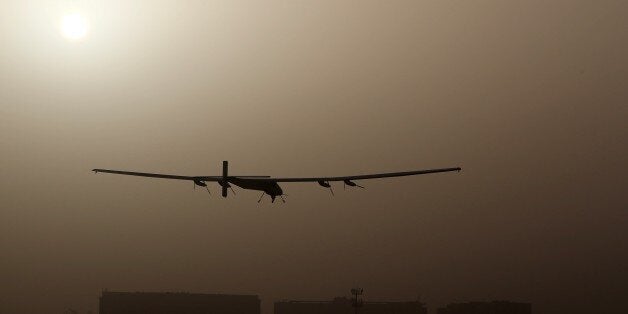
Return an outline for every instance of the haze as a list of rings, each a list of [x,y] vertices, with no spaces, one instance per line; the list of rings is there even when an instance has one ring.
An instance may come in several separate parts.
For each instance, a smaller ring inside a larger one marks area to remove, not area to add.
[[[616,313],[623,309],[628,286],[627,141],[628,1],[440,1],[2,1],[0,13],[0,313],[59,313],[68,308],[96,312],[100,290],[250,293],[261,295],[264,314],[271,314],[274,299],[328,299],[361,285],[367,299],[414,299],[419,295],[431,310],[452,301],[507,299],[533,303],[533,313]],[[219,198],[217,186],[211,186],[214,198],[186,183],[90,173],[95,167],[192,175],[219,175],[222,160],[230,160],[230,174],[289,176],[344,175],[374,172],[461,166],[463,172],[364,182],[366,190],[336,188],[336,196],[316,185],[283,184],[287,204],[256,203],[259,193],[237,190],[237,197]],[[59,20],[69,6],[79,8],[90,21],[90,34],[78,43],[66,40],[59,32]]]

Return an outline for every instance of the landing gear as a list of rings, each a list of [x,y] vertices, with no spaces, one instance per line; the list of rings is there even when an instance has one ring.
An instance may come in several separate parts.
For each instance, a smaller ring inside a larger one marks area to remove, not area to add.
[[[278,195],[268,194],[271,198],[271,203],[275,203],[274,202],[277,196],[279,196],[283,203],[286,203],[285,198],[284,200],[283,195]],[[263,198],[266,194],[266,192],[263,192],[258,200],[258,203],[260,203]]]

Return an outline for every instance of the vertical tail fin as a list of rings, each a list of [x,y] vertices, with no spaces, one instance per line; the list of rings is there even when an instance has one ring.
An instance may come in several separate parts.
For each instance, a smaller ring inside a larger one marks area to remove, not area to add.
[[[222,196],[226,198],[228,194],[228,188],[229,184],[227,180],[228,174],[228,161],[223,161],[223,165],[222,180],[223,181],[222,188]]]

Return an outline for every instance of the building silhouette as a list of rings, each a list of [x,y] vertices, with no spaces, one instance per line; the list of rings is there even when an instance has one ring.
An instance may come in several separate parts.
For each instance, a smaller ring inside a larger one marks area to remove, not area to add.
[[[344,297],[337,297],[330,301],[279,301],[274,303],[274,314],[354,314],[355,309],[352,300]],[[391,302],[369,302],[365,301],[360,304],[358,311],[359,314],[426,314],[427,310],[424,303],[417,301]]]
[[[99,310],[99,314],[147,314],[145,313],[157,314],[260,314],[260,298],[256,295],[234,295],[212,294],[182,293],[160,293],[138,292],[114,292],[104,291],[100,297]]]
[[[531,314],[531,303],[521,303],[506,301],[493,301],[491,302],[478,302],[456,303],[452,303],[443,308],[437,309],[437,314]]]

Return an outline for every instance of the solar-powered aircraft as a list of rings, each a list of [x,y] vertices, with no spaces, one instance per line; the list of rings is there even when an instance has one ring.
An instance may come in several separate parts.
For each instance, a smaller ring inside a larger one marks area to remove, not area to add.
[[[263,192],[258,202],[260,202],[265,194],[269,195],[273,203],[278,195],[284,203],[283,195],[285,195],[278,183],[282,182],[315,182],[325,188],[329,188],[333,196],[333,191],[330,182],[342,181],[345,186],[364,188],[353,181],[357,180],[374,179],[396,177],[417,175],[446,172],[461,171],[461,167],[420,170],[400,172],[383,173],[348,176],[326,177],[297,177],[275,178],[268,176],[233,176],[228,174],[228,161],[223,161],[223,167],[222,176],[187,176],[163,174],[135,172],[103,169],[92,169],[96,173],[107,173],[136,176],[180,180],[185,180],[193,182],[194,187],[198,186],[205,187],[211,195],[206,182],[217,182],[222,188],[222,196],[226,198],[228,195],[228,188],[235,194],[231,185],[232,184],[244,189],[257,190]]]

